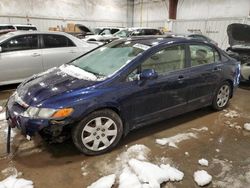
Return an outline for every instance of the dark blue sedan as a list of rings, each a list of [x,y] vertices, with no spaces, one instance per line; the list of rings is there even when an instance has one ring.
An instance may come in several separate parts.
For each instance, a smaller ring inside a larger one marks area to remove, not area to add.
[[[26,135],[32,136],[37,132],[48,135],[54,140],[70,134],[76,147],[82,152],[89,155],[101,154],[115,147],[121,138],[133,129],[197,109],[207,106],[211,106],[218,111],[226,107],[239,82],[239,62],[231,58],[215,45],[195,39],[175,37],[138,37],[114,41],[82,56],[69,63],[32,77],[21,84],[9,99],[7,106],[7,116],[10,127],[17,127]]]

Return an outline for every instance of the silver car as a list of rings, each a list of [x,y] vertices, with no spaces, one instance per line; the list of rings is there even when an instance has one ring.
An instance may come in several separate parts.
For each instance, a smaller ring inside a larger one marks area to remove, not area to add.
[[[21,82],[32,75],[37,73],[42,72],[50,68],[61,65],[68,62],[85,53],[97,47],[100,44],[94,43],[88,43],[81,40],[71,35],[61,32],[52,32],[20,31],[16,31],[0,36],[0,85],[4,85],[16,83],[20,83]]]

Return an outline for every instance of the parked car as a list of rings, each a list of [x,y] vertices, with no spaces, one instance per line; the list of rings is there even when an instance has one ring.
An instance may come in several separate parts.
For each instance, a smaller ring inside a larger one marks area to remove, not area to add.
[[[179,34],[170,33],[166,35],[170,35],[175,36],[187,37],[195,39],[197,39],[207,42],[211,43],[217,46],[218,46],[218,43],[217,42],[202,34],[194,33],[180,34]]]
[[[234,24],[230,24],[227,29],[227,31],[229,42],[230,47],[227,49],[227,53],[232,57],[237,59],[242,62],[241,63],[241,81],[250,81],[250,25],[235,23]]]
[[[17,127],[22,130],[24,134],[32,136],[39,131],[49,133],[53,136],[57,137],[61,131],[66,130],[71,133],[75,146],[82,152],[89,155],[101,154],[114,148],[122,137],[132,130],[155,122],[207,106],[211,106],[218,111],[224,109],[233,95],[239,79],[239,62],[229,56],[215,45],[202,41],[176,37],[159,38],[155,37],[132,37],[134,38],[116,40],[110,43],[57,68],[31,78],[22,83],[8,100],[7,107],[7,118],[10,127]]]
[[[30,31],[37,31],[37,27],[35,25],[29,24],[13,24],[13,25],[15,28],[15,30]]]
[[[70,61],[92,49],[97,47],[99,45],[85,42],[71,35],[61,32],[41,32],[17,31],[15,32],[11,32],[4,35],[0,36],[0,85],[4,85],[23,82],[27,78],[37,73],[42,72],[52,67],[59,66]]]
[[[83,40],[88,41],[106,41],[110,39],[113,35],[114,34],[122,29],[123,28],[115,27],[106,27],[102,28],[98,28],[94,29],[94,33],[95,32],[99,34],[91,35],[86,36]]]
[[[0,36],[9,32],[14,31],[17,29],[12,25],[10,24],[0,24]]]
[[[122,38],[136,36],[154,35],[162,35],[162,33],[159,29],[151,28],[135,27],[130,28],[124,29],[114,34],[114,37],[118,38]]]

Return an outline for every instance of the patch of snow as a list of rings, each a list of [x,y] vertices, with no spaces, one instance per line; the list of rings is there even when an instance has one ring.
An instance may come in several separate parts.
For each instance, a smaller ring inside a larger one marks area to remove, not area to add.
[[[226,117],[231,118],[235,118],[239,117],[239,113],[234,110],[230,110],[225,114],[223,115]]]
[[[0,115],[0,121],[2,121],[6,120],[6,112],[1,112]]]
[[[248,131],[250,131],[250,123],[245,123],[244,125],[244,129]]]
[[[3,110],[3,107],[1,105],[0,107],[0,112],[4,111]]]
[[[81,171],[83,176],[87,176],[89,172],[87,170],[88,166],[86,162],[87,161],[85,161],[81,163]]]
[[[18,177],[22,175],[22,172],[18,172],[17,169],[13,166],[9,166],[11,167],[8,167],[0,172],[6,177],[9,176],[13,176]]]
[[[194,179],[196,183],[200,186],[204,186],[208,184],[212,181],[212,176],[209,174],[204,170],[198,170],[200,171],[196,171],[194,174]]]
[[[142,188],[142,185],[139,180],[137,176],[127,167],[125,167],[122,172],[119,178],[119,188]]]
[[[242,127],[238,125],[239,126],[235,126],[236,129],[242,129]]]
[[[189,153],[187,152],[184,153],[186,154],[184,155],[189,156]]]
[[[182,141],[187,140],[191,138],[197,138],[197,135],[194,133],[182,133],[178,134],[174,136],[166,138],[158,139],[156,139],[156,143],[160,145],[169,145],[167,146],[178,148],[176,144]]]
[[[160,164],[160,169],[161,167],[168,176],[169,177],[169,181],[181,181],[183,179],[184,175],[184,173],[180,171],[173,167],[172,167],[168,164],[166,165],[162,164],[161,166]]]
[[[218,152],[220,152],[220,149],[216,149],[215,151]]]
[[[52,72],[57,69],[57,67],[53,67],[51,68],[46,71],[33,75],[33,76],[38,77],[45,75]]]
[[[208,160],[207,160],[203,158],[199,160],[198,159],[198,163],[202,166],[208,166]]]
[[[141,182],[150,184],[149,185],[149,187],[156,188],[160,188],[160,184],[164,182],[171,181],[179,181],[183,179],[184,174],[180,171],[174,168],[169,165],[160,165],[160,167],[156,165],[149,162],[141,161],[135,159],[131,159],[129,162],[129,165],[136,174]]]
[[[191,128],[192,130],[200,132],[201,131],[208,131],[208,127],[203,127],[201,128]]]
[[[33,183],[32,181],[21,178],[17,178],[16,176],[9,176],[9,177],[2,181],[0,181],[0,188],[33,188],[34,186],[33,187]]]
[[[116,178],[115,174],[110,174],[112,175],[105,176],[97,180],[97,181],[93,183],[89,186],[86,188],[111,188],[115,182],[115,178]]]
[[[72,65],[63,65],[59,67],[60,70],[65,73],[75,78],[81,79],[88,80],[96,81],[97,79],[97,77],[93,74],[82,69]]]

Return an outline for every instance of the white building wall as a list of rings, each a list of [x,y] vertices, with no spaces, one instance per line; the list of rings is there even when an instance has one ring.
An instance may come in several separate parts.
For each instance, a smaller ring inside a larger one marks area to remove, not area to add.
[[[29,18],[29,22],[37,26],[41,30],[48,30],[48,27],[52,27],[64,25],[69,22],[82,23],[88,26],[127,26],[127,0],[104,0],[106,1],[98,0],[0,0],[0,23],[27,23],[27,18]]]
[[[166,23],[168,16],[168,6],[169,8],[168,0],[135,0],[134,3],[134,26],[138,27],[141,26],[151,26],[155,27],[164,26]]]
[[[245,17],[249,16],[250,10],[250,0],[179,0],[177,10],[177,19],[201,19],[220,18],[224,18],[241,17]]]

